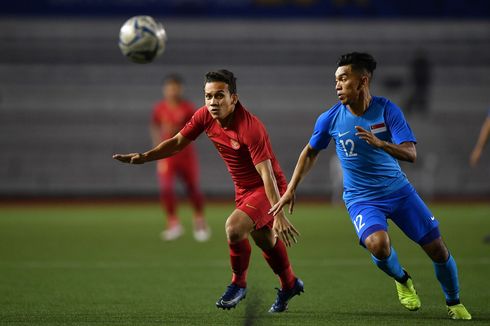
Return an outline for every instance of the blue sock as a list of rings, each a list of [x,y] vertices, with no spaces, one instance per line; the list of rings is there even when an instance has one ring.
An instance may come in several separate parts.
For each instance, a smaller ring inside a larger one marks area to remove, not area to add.
[[[399,262],[396,252],[392,246],[390,249],[391,251],[389,256],[385,259],[380,260],[373,255],[371,257],[376,266],[385,272],[385,273],[394,278],[398,281],[404,283],[406,282],[405,272]]]
[[[457,267],[454,258],[450,255],[448,260],[444,263],[438,263],[434,262],[435,273],[437,278],[440,283],[446,299],[447,304],[450,305],[459,304],[459,284]]]

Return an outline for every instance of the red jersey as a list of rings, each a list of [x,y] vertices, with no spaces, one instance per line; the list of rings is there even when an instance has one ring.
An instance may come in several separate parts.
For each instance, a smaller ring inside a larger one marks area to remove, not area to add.
[[[206,106],[204,106],[197,110],[190,120],[180,132],[185,137],[191,140],[195,140],[204,130],[214,144],[223,160],[225,161],[227,168],[230,173],[236,188],[246,189],[250,189],[263,186],[263,182],[261,177],[254,166],[270,158],[271,163],[278,187],[281,193],[285,190],[287,185],[285,177],[273,152],[268,135],[264,126],[260,120],[249,112],[238,102],[235,107],[233,119],[229,127],[223,128],[218,121],[212,118]]]
[[[178,106],[174,108],[170,107],[166,101],[162,100],[155,104],[152,116],[152,122],[157,125],[161,126],[161,141],[172,137],[181,129],[182,129],[192,116],[194,113],[194,108],[193,104],[187,101],[182,101]]]
[[[183,101],[176,107],[170,107],[164,99],[155,104],[152,116],[152,123],[156,125],[160,126],[160,131],[161,141],[171,138],[180,131],[192,117],[195,111],[194,105],[188,101]],[[180,158],[184,160],[189,155],[193,155],[193,146],[187,146],[186,148],[172,158],[169,159],[173,160],[177,160]]]

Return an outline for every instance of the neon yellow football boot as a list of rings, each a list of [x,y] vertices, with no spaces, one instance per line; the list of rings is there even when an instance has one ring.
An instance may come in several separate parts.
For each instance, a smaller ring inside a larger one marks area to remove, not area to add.
[[[464,306],[464,305],[460,303],[460,304],[449,306],[447,306],[448,314],[451,319],[456,320],[471,320],[472,318],[471,314],[470,314]]]
[[[421,306],[421,302],[414,288],[412,279],[408,278],[405,284],[395,281],[399,300],[402,305],[406,308],[411,311],[417,311]]]

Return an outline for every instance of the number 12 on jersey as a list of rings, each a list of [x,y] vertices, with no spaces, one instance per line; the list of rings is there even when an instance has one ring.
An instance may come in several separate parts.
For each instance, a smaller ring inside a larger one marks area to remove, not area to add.
[[[343,148],[344,151],[346,156],[348,157],[352,157],[357,156],[357,153],[354,152],[355,143],[354,142],[352,139],[348,139],[344,142],[343,140],[339,140],[340,143]]]

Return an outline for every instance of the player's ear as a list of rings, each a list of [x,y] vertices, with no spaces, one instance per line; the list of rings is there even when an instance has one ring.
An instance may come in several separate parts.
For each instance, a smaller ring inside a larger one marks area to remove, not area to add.
[[[361,78],[361,80],[359,86],[359,90],[362,87],[364,87],[368,85],[369,79],[367,75],[363,75]]]
[[[237,104],[238,100],[238,94],[234,93],[231,97],[232,97],[232,104],[235,105]]]

